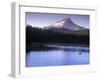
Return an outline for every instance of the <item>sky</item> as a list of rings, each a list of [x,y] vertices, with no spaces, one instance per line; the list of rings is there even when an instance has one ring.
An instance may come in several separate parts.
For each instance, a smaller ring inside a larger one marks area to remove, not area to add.
[[[42,28],[42,27],[51,25],[57,22],[63,20],[61,19],[69,18],[76,24],[80,26],[82,26],[86,28],[89,28],[90,26],[90,22],[89,24],[90,20],[90,16],[89,15],[85,15],[73,14],[66,14],[52,13],[41,13],[37,12],[39,13],[33,12],[26,12],[25,15],[26,25],[32,25],[33,26]]]

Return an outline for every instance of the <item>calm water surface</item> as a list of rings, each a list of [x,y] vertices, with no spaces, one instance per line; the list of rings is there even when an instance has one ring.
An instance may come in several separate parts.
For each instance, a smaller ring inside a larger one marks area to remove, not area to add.
[[[36,46],[32,48],[34,49],[32,49],[26,53],[26,67],[31,67],[46,66],[55,66],[70,65],[78,65],[85,64],[89,64],[89,47],[71,46],[67,46],[51,45],[47,45],[43,46]]]

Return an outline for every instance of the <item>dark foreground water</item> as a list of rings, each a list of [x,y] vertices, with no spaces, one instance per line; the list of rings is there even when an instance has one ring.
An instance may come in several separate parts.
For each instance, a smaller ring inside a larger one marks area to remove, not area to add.
[[[38,46],[31,46],[30,49],[26,54],[26,67],[32,67],[47,66],[56,66],[71,65],[78,65],[85,64],[89,64],[89,47],[85,46],[81,47],[83,46],[68,46],[52,45],[46,45],[42,46],[36,45]]]

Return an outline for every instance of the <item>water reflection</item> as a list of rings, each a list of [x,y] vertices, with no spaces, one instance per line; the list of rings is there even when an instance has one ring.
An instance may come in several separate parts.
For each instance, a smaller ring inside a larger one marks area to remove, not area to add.
[[[74,65],[85,64],[89,64],[89,47],[85,46],[86,47],[82,46],[68,46],[52,45],[35,45],[37,46],[32,45],[34,46],[30,46],[27,48],[26,61],[26,67],[30,67],[45,66],[53,66],[68,65]]]

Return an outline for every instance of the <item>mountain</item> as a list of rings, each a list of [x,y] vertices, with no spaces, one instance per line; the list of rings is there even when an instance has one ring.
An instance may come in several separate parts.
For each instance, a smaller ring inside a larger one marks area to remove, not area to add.
[[[83,27],[76,24],[69,18],[66,18],[53,24],[44,28],[49,29],[57,31],[58,30],[59,32],[59,30],[63,31],[70,30],[77,31],[82,30],[84,30],[87,29]]]

